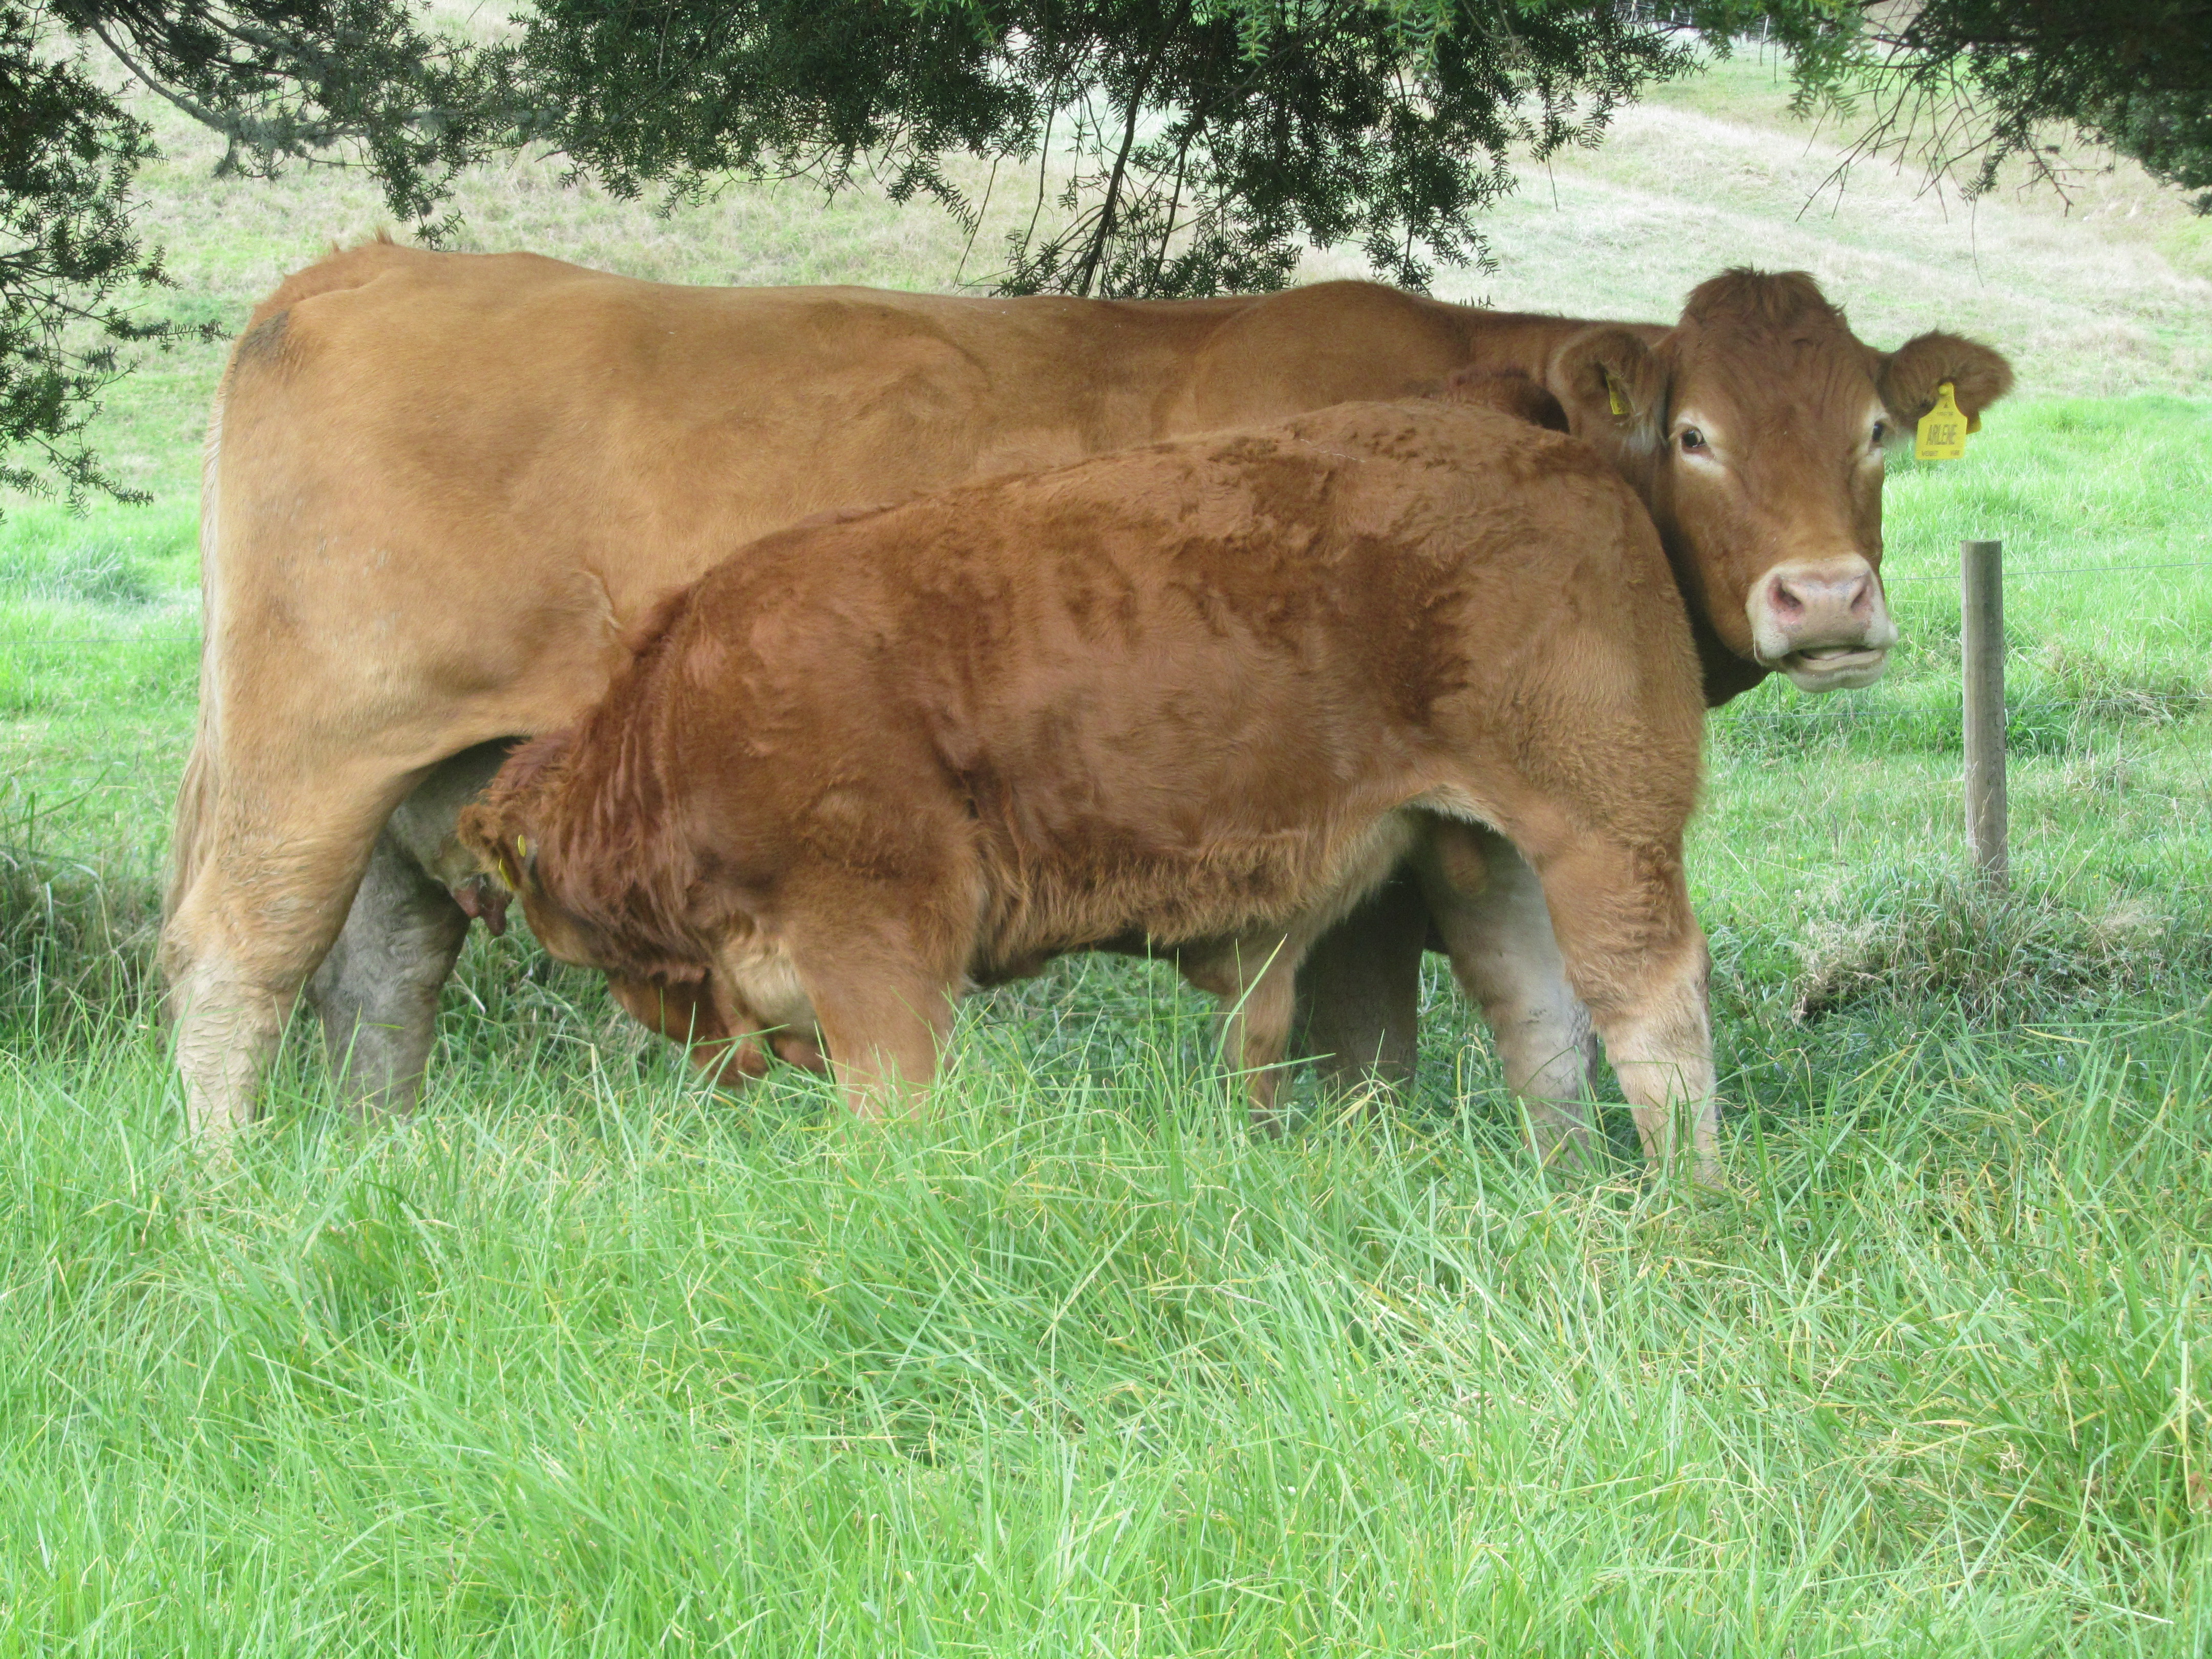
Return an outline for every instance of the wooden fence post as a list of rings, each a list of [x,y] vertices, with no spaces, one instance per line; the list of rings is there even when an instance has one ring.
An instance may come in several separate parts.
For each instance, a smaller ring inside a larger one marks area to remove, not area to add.
[[[1978,873],[1991,886],[2001,890],[2008,886],[2003,663],[2004,651],[2001,541],[1962,541],[1962,640],[1966,811],[1968,844]]]

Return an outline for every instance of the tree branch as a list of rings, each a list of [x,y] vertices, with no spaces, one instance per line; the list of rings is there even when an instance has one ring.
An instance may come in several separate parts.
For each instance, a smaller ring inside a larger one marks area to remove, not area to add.
[[[1098,225],[1081,264],[1073,292],[1086,298],[1090,295],[1094,277],[1116,223],[1119,195],[1144,101],[1158,68],[1158,57],[1148,62],[1143,75],[1129,96],[1122,137],[1108,184]]]

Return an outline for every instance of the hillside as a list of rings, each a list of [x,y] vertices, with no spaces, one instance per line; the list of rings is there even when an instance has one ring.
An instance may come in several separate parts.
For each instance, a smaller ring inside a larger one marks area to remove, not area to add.
[[[1670,316],[1689,286],[1726,264],[1808,269],[1848,307],[1863,337],[1885,346],[1932,325],[1984,337],[2014,358],[2024,396],[2108,396],[2148,391],[2212,393],[2212,225],[2131,165],[2105,169],[2087,155],[2058,156],[2066,194],[2030,184],[1969,204],[1951,182],[1874,161],[1849,164],[1844,136],[1790,118],[1779,70],[1747,56],[1626,112],[1605,146],[1534,174],[1490,226],[1498,265],[1494,274],[1454,273],[1437,283],[1439,294],[1502,306],[1606,315]]]
[[[1692,284],[1732,263],[1812,270],[1876,344],[1938,325],[1978,335],[2014,356],[2025,394],[2212,393],[2212,226],[2133,167],[2076,171],[2071,204],[2044,188],[1963,205],[1952,188],[1872,164],[1852,167],[1839,189],[1829,183],[1844,154],[1835,137],[1791,118],[1778,70],[1747,55],[1624,114],[1607,144],[1523,173],[1522,191],[1488,222],[1497,270],[1441,272],[1439,295],[1509,307],[1650,318],[1671,316]],[[735,185],[713,201],[667,212],[565,182],[558,160],[538,158],[475,170],[460,188],[465,249],[530,249],[656,280],[754,284],[849,282],[937,290],[987,281],[1003,229],[1030,211],[1036,180],[971,169],[967,182],[991,202],[987,228],[969,247],[949,217],[927,205],[901,210],[866,190],[829,199],[804,184]],[[303,168],[274,182],[211,176],[222,144],[166,107],[145,106],[167,155],[143,176],[149,232],[165,245],[180,289],[165,301],[179,315],[234,324],[283,273],[387,222],[375,189],[360,174]],[[122,476],[152,490],[172,525],[196,490],[195,445],[222,353],[206,347],[154,356],[113,397],[98,434]],[[1356,252],[1312,255],[1302,277],[1363,274]]]

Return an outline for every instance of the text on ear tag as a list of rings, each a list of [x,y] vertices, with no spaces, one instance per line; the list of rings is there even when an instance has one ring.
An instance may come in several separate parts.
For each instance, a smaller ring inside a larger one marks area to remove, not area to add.
[[[1610,411],[1615,416],[1628,416],[1632,411],[1614,380],[1609,374],[1605,378]]]
[[[1917,422],[1914,454],[1918,460],[1946,460],[1963,458],[1966,437],[1970,428],[1968,421],[1955,404],[1954,383],[1941,382],[1935,406]]]

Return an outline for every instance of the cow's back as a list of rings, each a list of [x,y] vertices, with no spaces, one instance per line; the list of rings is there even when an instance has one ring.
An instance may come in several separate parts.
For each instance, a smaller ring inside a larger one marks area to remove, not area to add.
[[[849,289],[702,289],[637,282],[530,255],[444,255],[380,242],[338,253],[290,278],[256,313],[227,373],[210,461],[206,556],[210,702],[322,744],[373,746],[385,763],[416,766],[478,740],[562,722],[599,693],[628,626],[732,544],[824,510],[905,497],[977,477],[1026,471],[1163,436],[1436,384],[1466,355],[1466,312],[1365,284],[1338,283],[1281,295],[1182,303],[957,297]]]

